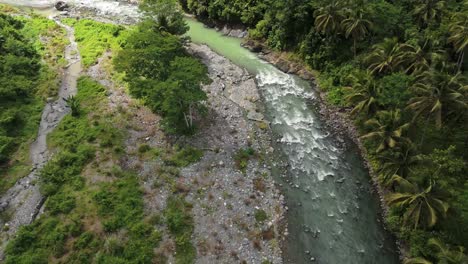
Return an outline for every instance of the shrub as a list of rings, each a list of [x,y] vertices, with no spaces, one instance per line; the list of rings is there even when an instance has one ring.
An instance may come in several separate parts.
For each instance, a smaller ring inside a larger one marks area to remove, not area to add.
[[[268,216],[264,210],[260,209],[258,209],[257,211],[256,209],[254,216],[257,222],[258,223],[262,223],[269,218],[268,217]]]
[[[255,153],[254,149],[249,147],[249,148],[244,149],[240,149],[235,155],[234,158],[237,168],[243,172],[244,173],[246,173],[247,165],[248,167],[248,162],[252,156],[253,157],[255,154]]]
[[[188,146],[181,149],[171,156],[165,161],[167,165],[172,165],[178,167],[185,167],[200,160],[201,159],[203,155],[203,151],[193,147]]]

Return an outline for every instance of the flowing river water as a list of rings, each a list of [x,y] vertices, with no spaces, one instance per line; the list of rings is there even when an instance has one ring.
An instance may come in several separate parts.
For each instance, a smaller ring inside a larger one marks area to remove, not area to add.
[[[332,132],[327,130],[315,109],[309,106],[318,98],[311,85],[295,76],[284,73],[260,59],[254,54],[240,46],[242,40],[224,36],[215,30],[206,28],[201,23],[188,19],[190,29],[188,34],[195,43],[208,45],[213,50],[245,68],[256,77],[267,110],[266,117],[270,121],[274,136],[278,138],[277,149],[284,162],[288,164],[287,173],[277,173],[277,180],[288,203],[287,219],[289,235],[285,243],[285,262],[290,263],[365,264],[369,263],[384,264],[399,263],[395,241],[389,233],[384,230],[380,215],[381,211],[376,194],[372,192],[369,175],[364,166],[357,147],[349,141],[345,150],[339,148]],[[102,1],[82,0],[88,5],[103,12],[132,16],[137,11],[131,6],[111,1]],[[32,1],[19,1],[14,3],[37,7],[50,7],[51,1],[46,0]]]

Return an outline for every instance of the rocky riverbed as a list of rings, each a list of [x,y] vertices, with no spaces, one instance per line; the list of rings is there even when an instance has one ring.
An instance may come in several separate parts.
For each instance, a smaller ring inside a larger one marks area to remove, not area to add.
[[[271,156],[273,151],[270,142],[268,124],[263,121],[262,106],[254,78],[246,71],[211,50],[206,46],[187,44],[187,50],[199,58],[207,65],[212,83],[203,87],[209,97],[206,103],[208,110],[207,116],[201,120],[197,134],[190,137],[174,138],[165,136],[158,127],[160,118],[128,96],[123,89],[111,81],[103,66],[110,57],[107,53],[97,64],[88,70],[88,74],[109,89],[110,108],[119,109],[131,117],[122,128],[127,130],[126,155],[121,162],[124,167],[138,171],[144,190],[145,207],[147,215],[163,213],[165,202],[173,190],[161,175],[161,162],[155,159],[138,156],[138,146],[145,144],[157,149],[166,149],[175,144],[189,144],[205,151],[203,157],[199,162],[182,169],[176,183],[176,189],[186,195],[186,200],[193,205],[191,212],[194,218],[194,231],[192,241],[197,250],[197,263],[231,263],[235,262],[260,263],[266,260],[276,263],[283,263],[280,245],[283,238],[282,233],[284,206],[284,199],[275,186],[270,171]],[[237,152],[248,147],[254,149],[256,154],[249,162],[245,172],[240,171],[234,158]],[[173,262],[174,241],[166,234],[160,247],[155,250]],[[265,219],[258,219],[259,212],[265,215]]]

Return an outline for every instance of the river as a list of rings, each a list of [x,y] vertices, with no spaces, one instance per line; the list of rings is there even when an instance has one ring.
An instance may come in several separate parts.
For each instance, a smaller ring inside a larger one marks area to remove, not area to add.
[[[384,264],[399,263],[395,241],[389,233],[384,230],[381,220],[377,194],[373,193],[369,175],[364,166],[358,150],[351,142],[347,142],[348,147],[345,151],[338,147],[331,131],[327,131],[316,110],[310,106],[317,100],[317,96],[310,84],[293,75],[285,74],[240,46],[241,40],[224,36],[215,30],[206,28],[200,23],[193,20],[187,20],[190,27],[188,34],[194,43],[205,44],[215,51],[243,67],[256,77],[267,110],[266,117],[270,122],[273,133],[278,140],[277,147],[279,154],[289,166],[286,174],[278,173],[277,180],[288,203],[287,215],[289,236],[285,244],[285,263],[363,264],[372,263]],[[84,1],[98,9],[104,6],[101,12],[112,12],[131,15],[136,11],[127,5],[108,1],[93,1]],[[15,1],[16,4],[33,5],[33,3],[50,6],[51,1]]]

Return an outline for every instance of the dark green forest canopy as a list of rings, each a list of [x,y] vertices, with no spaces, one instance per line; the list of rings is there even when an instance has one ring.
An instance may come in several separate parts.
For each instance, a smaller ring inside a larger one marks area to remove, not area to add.
[[[370,160],[380,182],[389,194],[385,197],[390,209],[386,225],[409,245],[409,256],[425,258],[433,263],[463,263],[467,260],[460,245],[468,249],[468,180],[467,176],[468,140],[468,83],[466,70],[468,66],[468,1],[452,0],[375,0],[371,1],[361,0],[235,0],[231,1],[207,0],[180,0],[182,7],[204,21],[234,25],[243,24],[249,31],[249,38],[259,42],[278,52],[287,51],[285,55],[301,61],[305,67],[321,72],[316,76],[321,90],[326,91],[329,103],[348,109],[360,132]]]
[[[39,77],[39,73],[41,65],[39,56],[32,44],[22,33],[23,23],[11,16],[0,13],[0,166],[8,160],[11,154],[19,143],[26,132],[25,129],[29,125],[31,114],[37,111],[31,108],[36,104],[35,91],[35,84]]]

